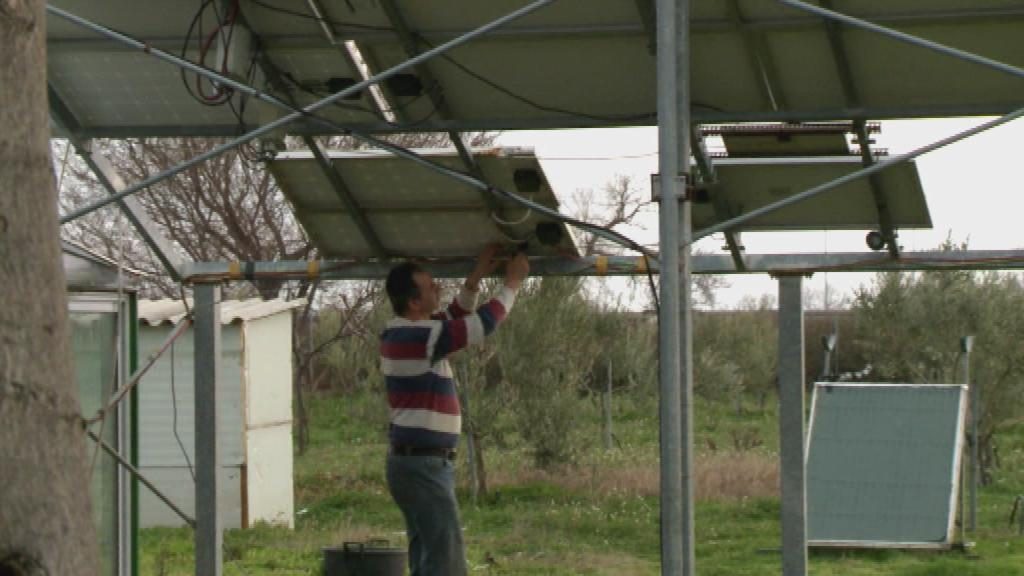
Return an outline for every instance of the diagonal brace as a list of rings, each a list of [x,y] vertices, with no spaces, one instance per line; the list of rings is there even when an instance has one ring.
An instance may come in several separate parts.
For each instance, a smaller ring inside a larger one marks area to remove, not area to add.
[[[812,13],[825,18],[842,22],[851,26],[869,30],[909,44],[930,49],[960,59],[998,70],[1020,78],[1024,78],[1024,69],[966,51],[950,47],[943,44],[885,27],[844,14],[823,8],[798,0],[775,0],[780,3],[790,7]]]
[[[108,159],[94,150],[89,140],[81,139],[78,135],[80,124],[67,105],[52,86],[48,84],[48,98],[51,115],[56,123],[64,128],[70,144],[89,167],[103,188],[112,196],[126,187],[122,179]],[[122,212],[149,247],[157,259],[175,282],[181,282],[180,270],[184,260],[176,248],[163,235],[157,228],[139,201],[134,198],[127,197],[117,201]]]

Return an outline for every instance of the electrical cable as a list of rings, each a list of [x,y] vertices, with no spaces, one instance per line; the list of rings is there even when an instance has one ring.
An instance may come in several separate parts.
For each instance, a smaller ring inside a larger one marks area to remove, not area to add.
[[[302,12],[295,11],[275,6],[261,0],[248,0],[253,4],[257,6],[270,11],[305,19],[312,20],[322,24],[328,24],[340,28],[349,28],[357,30],[394,32],[395,28],[384,26],[377,26],[323,18]]]
[[[190,458],[178,432],[178,416],[175,381],[175,343],[172,341],[170,349],[170,387],[172,403],[172,432],[181,450],[194,483],[196,479],[194,468]]]
[[[400,157],[431,168],[439,173],[447,175],[466,184],[525,207],[582,230],[586,231],[635,251],[651,259],[657,259],[657,255],[635,241],[607,227],[583,221],[560,213],[556,210],[491,185],[466,172],[450,168],[427,158],[417,153],[376,137],[354,131],[325,118],[273,96],[250,88],[258,98],[270,100],[274,104],[331,129],[340,134],[357,138]],[[195,24],[202,14],[201,10],[193,19],[189,29],[194,29]],[[213,0],[204,0],[201,9],[209,4]],[[133,38],[122,32],[117,32],[123,37]],[[187,58],[181,57],[186,62]]]
[[[585,113],[543,104],[520,94],[494,81],[475,71],[448,55],[441,53],[440,58],[448,62],[467,75],[512,98],[538,110],[593,120],[618,121],[634,121],[654,119],[658,116],[656,112],[651,112],[616,115],[602,115]],[[397,32],[393,27],[365,25],[356,23],[323,18],[270,5],[260,0],[249,0],[255,5],[265,9],[296,17],[312,20],[342,28],[346,27],[361,30]],[[709,104],[693,101],[692,105],[696,107],[721,112],[721,108]],[[415,39],[432,48],[437,47],[420,34],[414,33]]]

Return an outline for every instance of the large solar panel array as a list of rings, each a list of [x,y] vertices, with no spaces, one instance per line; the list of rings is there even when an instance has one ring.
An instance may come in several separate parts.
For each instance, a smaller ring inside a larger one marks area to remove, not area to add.
[[[966,386],[957,385],[920,385],[817,383],[814,392],[806,456],[808,543],[813,546],[850,547],[945,548],[953,542],[966,404]]]
[[[823,20],[767,0],[696,0],[693,7],[692,76],[694,119],[699,122],[766,120],[838,120],[856,115],[870,119],[1004,113],[1020,105],[1019,81],[1012,76],[858,30],[843,28],[836,34],[849,64],[848,83],[856,93],[848,94]],[[541,127],[648,125],[656,124],[653,2],[629,0],[562,0],[428,63],[436,82],[393,97],[405,126],[390,126],[371,110],[368,97],[331,109],[329,117],[359,127],[382,130],[457,128],[506,129]],[[82,136],[236,135],[239,120],[226,108],[207,109],[184,93],[177,69],[50,16],[48,22],[50,83],[79,120]],[[834,0],[834,9],[1022,67],[1021,31],[1024,9],[1019,0]],[[358,79],[339,46],[330,44],[305,3],[281,0],[239,1],[240,11],[270,61],[299,85],[323,93],[331,80]],[[160,48],[179,51],[195,7],[161,0],[52,0],[56,6],[139,37]],[[394,2],[423,50],[523,6],[523,1],[401,0]],[[404,61],[407,56],[380,2],[369,0],[321,0],[338,42],[354,40],[372,67],[380,70]],[[278,113],[253,103],[244,123],[251,124]],[[449,111],[447,119],[438,112],[429,92],[440,94]],[[206,34],[216,26],[210,10],[201,23]],[[293,86],[291,95],[305,103],[314,97]],[[286,14],[267,6],[300,14]]]

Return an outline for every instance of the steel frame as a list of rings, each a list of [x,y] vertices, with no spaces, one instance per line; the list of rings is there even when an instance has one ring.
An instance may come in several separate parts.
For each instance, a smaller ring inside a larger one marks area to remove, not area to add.
[[[834,188],[1022,116],[1024,107],[980,126],[808,190],[776,203],[693,234],[686,191],[689,184],[689,144],[692,121],[713,121],[714,114],[689,114],[689,35],[699,26],[691,26],[689,0],[657,0],[656,24],[658,77],[659,169],[661,175],[660,226],[661,307],[659,313],[662,486],[662,574],[694,574],[693,545],[692,448],[692,390],[690,277],[699,258],[691,261],[690,246],[696,240],[716,232],[732,229],[754,218]],[[906,254],[895,260],[886,255],[747,256],[747,272],[802,273],[830,269],[935,269],[1024,268],[1024,254],[1013,251],[996,252],[933,253],[916,260]],[[491,31],[505,23],[555,1],[537,0],[520,10],[423,53],[299,111],[295,111],[178,166],[111,195],[108,199],[62,218],[63,222],[121,199],[225,151],[299,119],[307,119],[313,112],[343,97],[377,83],[394,74],[419,65],[439,53]],[[185,278],[197,283],[204,309],[197,317],[197,328],[216,349],[216,282],[234,278],[246,278],[262,272],[281,274],[277,267],[303,266],[312,277],[309,262],[254,264],[245,276],[229,265],[195,263],[187,266]],[[201,565],[220,569],[219,544],[219,521],[216,511],[216,443],[214,413],[203,433],[202,487],[213,510],[197,520],[197,572]],[[776,0],[784,5],[1022,77],[1024,70],[796,0]],[[799,115],[782,111],[747,116],[749,120],[873,119],[925,115],[976,114],[997,111],[990,107],[953,106],[896,108],[885,110],[841,110]],[[1021,17],[1024,11],[996,10],[948,12],[887,18],[890,23],[969,17],[984,18]],[[216,377],[216,355],[200,354],[197,335],[197,378],[210,386]],[[706,260],[704,271],[736,272],[733,261],[716,256],[717,261]],[[454,131],[473,129],[472,124],[446,120],[424,128]],[[756,27],[816,25],[818,18],[758,23]],[[354,277],[356,269],[383,265],[343,263],[337,270],[341,277]],[[598,269],[595,261],[574,262],[578,274],[589,274]],[[548,262],[548,272],[569,271],[567,261]],[[89,27],[83,20],[49,6],[48,11]],[[629,262],[630,273],[646,273],[647,260],[642,268],[636,259]],[[462,173],[440,170],[460,180],[476,180]],[[637,3],[649,27],[649,10],[641,0]],[[587,126],[587,122],[558,122],[558,127]],[[721,26],[743,25],[738,16]],[[506,123],[504,128],[526,127],[526,123]],[[211,394],[206,410],[215,404],[216,397]],[[132,45],[131,38],[114,38]]]
[[[841,33],[840,24],[831,20],[825,20],[824,23],[836,69],[847,106],[855,108],[861,106],[861,99],[851,71],[848,54]],[[891,212],[888,203],[887,195],[880,178],[876,174],[868,177],[879,220],[880,231],[890,254],[895,258],[899,257],[900,250],[897,241],[897,234],[893,225]],[[870,141],[865,120],[854,120],[854,129],[859,144],[861,156],[865,167],[869,167],[876,161],[870,147]],[[831,10],[832,4],[831,0],[821,0],[822,6]]]
[[[101,185],[109,195],[115,195],[126,187],[123,180],[108,160],[93,149],[91,140],[79,138],[80,124],[66,104],[48,84],[48,98],[51,117],[65,131],[69,143],[86,163]],[[175,247],[157,229],[137,199],[126,197],[117,201],[123,213],[174,281],[181,282],[180,269],[184,260]]]
[[[407,57],[411,58],[420,54],[416,33],[411,29],[401,11],[394,0],[381,0],[380,6],[387,16]],[[427,92],[428,97],[438,116],[444,120],[450,120],[453,115],[443,95],[443,87],[433,73],[428,63],[424,62],[417,66],[416,70]],[[481,182],[486,183],[486,179],[481,169],[468,148],[461,133],[450,129],[447,136],[455,148],[466,171]],[[502,209],[496,198],[485,190],[480,190],[480,195],[491,214],[491,221],[505,237],[507,227],[499,223],[495,216],[504,221]]]

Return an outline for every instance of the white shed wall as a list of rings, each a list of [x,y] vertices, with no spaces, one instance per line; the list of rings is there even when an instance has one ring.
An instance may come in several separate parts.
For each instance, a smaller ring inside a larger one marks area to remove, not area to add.
[[[174,404],[171,387],[171,350],[168,350],[153,366],[139,384],[139,466],[142,473],[152,480],[161,491],[181,496],[173,500],[189,513],[194,513],[194,487],[187,463],[174,435]],[[222,517],[226,528],[241,528],[241,468],[244,464],[241,351],[241,324],[222,326],[221,345],[222,358],[219,385],[219,445],[224,473],[222,477]],[[173,351],[174,369],[174,395],[177,407],[177,431],[190,461],[195,463],[194,408],[194,355],[193,334],[191,328],[175,342]],[[140,523],[141,527],[160,526],[180,526],[184,524],[164,503],[147,495],[140,498]],[[143,323],[139,329],[139,351],[140,361],[154,353],[174,328],[169,324],[150,326]]]
[[[247,322],[244,327],[245,356],[243,360],[247,383],[245,398],[248,512],[248,523],[264,522],[294,527],[293,453],[292,434],[292,320],[290,311]]]

